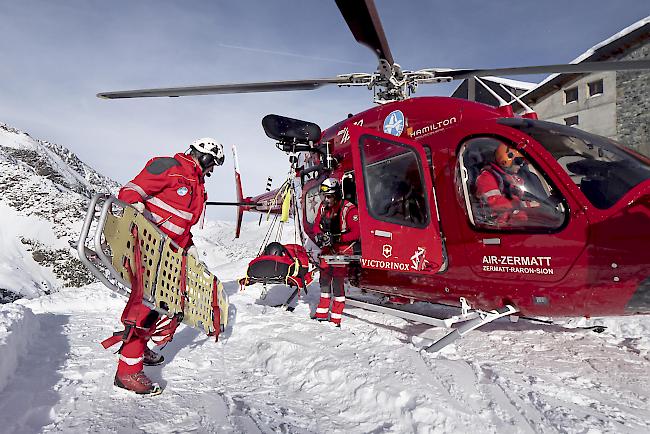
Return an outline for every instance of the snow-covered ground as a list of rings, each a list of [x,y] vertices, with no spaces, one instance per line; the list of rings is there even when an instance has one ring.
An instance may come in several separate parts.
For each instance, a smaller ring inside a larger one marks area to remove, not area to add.
[[[420,351],[433,339],[444,335],[444,331],[384,315],[348,308],[340,330],[308,319],[317,302],[318,288],[313,284],[308,295],[301,297],[293,314],[272,306],[288,295],[287,287],[272,287],[264,300],[260,300],[261,288],[254,286],[240,292],[236,282],[259,247],[265,228],[248,223],[242,240],[232,241],[232,225],[212,222],[195,237],[209,266],[221,277],[230,296],[233,322],[218,343],[191,328],[180,328],[174,340],[163,351],[167,361],[160,367],[146,367],[146,373],[165,388],[161,396],[144,398],[112,387],[116,355],[98,345],[116,329],[124,300],[97,283],[81,288],[65,288],[54,294],[0,306],[0,431],[4,433],[43,432],[266,432],[544,432],[650,432],[650,318],[619,318],[599,321],[609,327],[604,333],[504,320],[475,331],[437,355]],[[585,325],[574,320],[566,325]]]

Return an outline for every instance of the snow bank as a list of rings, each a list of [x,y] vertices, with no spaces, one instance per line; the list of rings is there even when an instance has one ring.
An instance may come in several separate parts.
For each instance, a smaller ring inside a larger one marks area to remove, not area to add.
[[[20,214],[12,208],[0,203],[0,261],[0,288],[19,294],[24,297],[35,297],[43,293],[47,293],[61,286],[52,272],[46,268],[39,266],[20,239],[22,237],[40,242],[44,244],[58,248],[66,248],[65,242],[57,238],[52,229],[51,224],[35,216],[25,216]]]
[[[18,365],[18,361],[26,352],[28,345],[39,328],[39,324],[37,319],[33,312],[27,307],[15,304],[0,305],[0,393],[7,384],[8,384]]]

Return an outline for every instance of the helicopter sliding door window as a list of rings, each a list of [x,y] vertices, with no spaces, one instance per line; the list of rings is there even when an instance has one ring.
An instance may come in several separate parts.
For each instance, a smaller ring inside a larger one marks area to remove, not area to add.
[[[366,136],[361,140],[361,155],[364,172],[365,190],[369,213],[374,219],[414,227],[426,227],[430,219],[425,191],[424,179],[420,157],[413,149],[406,145],[374,137]]]
[[[538,168],[528,160],[526,156],[516,151],[514,145],[505,140],[492,137],[476,137],[465,142],[460,148],[456,180],[461,202],[465,203],[468,217],[474,228],[503,231],[546,232],[560,229],[565,224],[567,211],[564,201]],[[508,146],[507,159],[512,164],[498,164],[495,157],[496,149],[502,144]]]

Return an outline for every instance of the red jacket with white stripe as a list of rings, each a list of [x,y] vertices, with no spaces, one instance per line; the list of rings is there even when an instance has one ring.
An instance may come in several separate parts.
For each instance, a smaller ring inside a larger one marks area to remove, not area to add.
[[[200,220],[204,211],[207,196],[204,185],[204,177],[200,166],[188,155],[179,153],[172,157],[157,157],[150,160],[145,167],[134,179],[123,186],[119,193],[118,198],[124,202],[131,203],[141,202],[145,204],[145,216],[153,222],[175,242],[185,249],[193,245],[190,228]]]
[[[313,229],[315,235],[327,231],[334,233],[336,235],[340,234],[335,247],[343,247],[340,245],[346,245],[358,240],[360,236],[358,209],[354,204],[346,200],[342,200],[338,209],[326,210],[324,203],[320,205],[317,215],[315,219]],[[322,224],[327,221],[327,225]],[[330,226],[326,229],[324,226]]]

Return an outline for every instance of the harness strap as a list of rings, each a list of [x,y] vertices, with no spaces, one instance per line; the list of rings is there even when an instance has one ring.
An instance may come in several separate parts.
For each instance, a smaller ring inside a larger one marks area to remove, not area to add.
[[[183,252],[181,263],[180,284],[180,302],[181,312],[184,312],[185,308],[185,302],[187,295],[186,296],[187,290],[187,253]]]
[[[137,226],[133,225],[131,229],[131,233],[133,237],[135,272],[131,268],[130,262],[126,256],[124,259],[124,265],[130,278],[131,286],[131,291],[128,300],[121,317],[121,321],[125,327],[124,330],[114,332],[112,336],[101,342],[102,346],[107,349],[121,341],[125,343],[133,337],[133,335],[146,338],[150,337],[152,332],[152,327],[143,327],[137,326],[137,313],[134,307],[141,305],[144,292],[144,286],[143,282],[144,268],[142,263],[140,243]]]
[[[218,285],[216,277],[213,280],[213,295],[212,299],[213,319],[213,326],[214,330],[211,335],[215,337],[215,341],[218,341],[218,338],[221,331],[220,318],[221,313],[219,305],[218,290]]]

